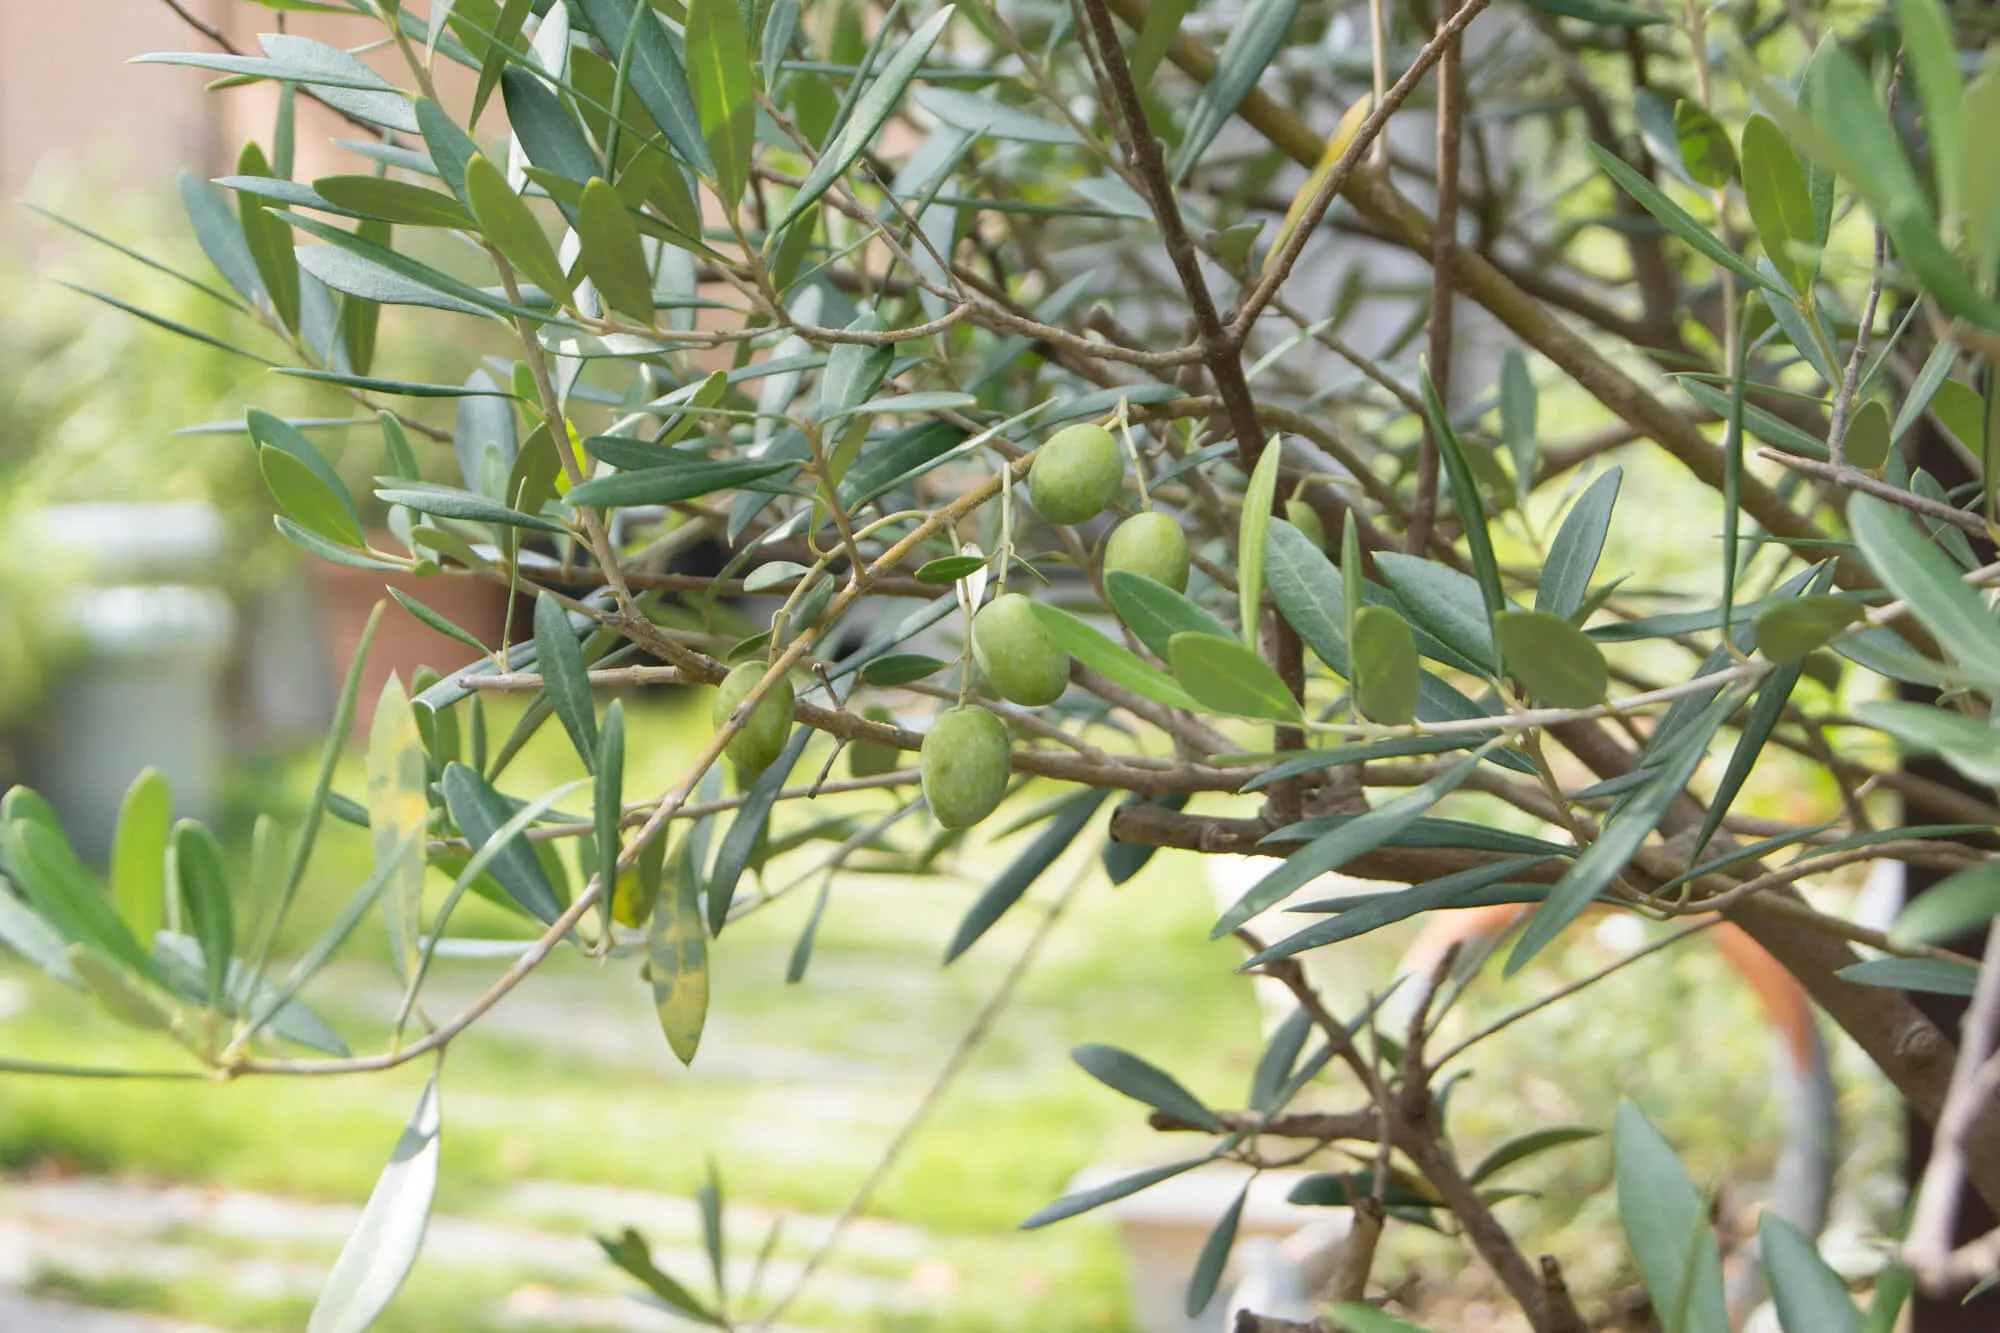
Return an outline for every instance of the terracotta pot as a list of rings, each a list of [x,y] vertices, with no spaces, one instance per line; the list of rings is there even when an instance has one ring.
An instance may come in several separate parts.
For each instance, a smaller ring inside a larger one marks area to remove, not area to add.
[[[418,668],[427,665],[443,673],[463,666],[473,657],[471,648],[428,627],[386,594],[391,587],[421,602],[488,645],[498,646],[504,633],[509,593],[504,586],[470,576],[440,575],[422,579],[399,573],[348,568],[321,561],[312,564],[312,577],[319,613],[320,637],[331,688],[337,691],[349,668],[372,609],[378,601],[388,601],[363,674],[355,717],[355,734],[365,736],[381,688],[393,671],[407,686]],[[516,640],[528,635],[532,607],[517,608],[511,632]]]

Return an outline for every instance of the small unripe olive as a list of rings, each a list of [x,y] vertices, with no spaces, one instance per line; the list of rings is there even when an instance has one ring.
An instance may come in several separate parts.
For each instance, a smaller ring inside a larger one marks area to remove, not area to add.
[[[1120,524],[1109,537],[1104,554],[1104,571],[1124,570],[1152,579],[1178,592],[1185,592],[1189,578],[1190,560],[1186,538],[1178,523],[1168,515],[1155,511],[1146,511],[1132,516]]]
[[[1037,512],[1050,523],[1077,525],[1095,516],[1116,498],[1122,486],[1125,460],[1118,442],[1108,430],[1093,424],[1075,424],[1060,430],[1039,448],[1030,472],[1030,497]]]
[[[897,771],[903,764],[903,751],[895,747],[865,740],[851,742],[847,749],[848,765],[851,776],[857,779],[873,778]],[[878,706],[867,709],[865,716],[870,721],[888,723],[892,720],[890,712]]]
[[[997,693],[1009,701],[1033,708],[1051,704],[1063,694],[1069,680],[1069,656],[1035,618],[1029,598],[1010,592],[999,597],[978,612],[972,631],[973,655],[982,675]]]
[[[939,824],[949,829],[964,829],[979,823],[996,808],[1007,790],[1011,760],[1009,739],[1004,725],[992,712],[980,706],[960,706],[940,714],[926,734],[920,753],[921,786],[930,809]]]
[[[725,753],[744,774],[756,775],[778,758],[790,734],[796,692],[788,679],[780,679],[758,702],[725,748]],[[749,662],[734,667],[719,687],[712,708],[712,722],[719,730],[767,672],[767,663]]]
[[[1303,500],[1295,498],[1285,501],[1284,517],[1311,541],[1313,545],[1324,553],[1328,550],[1325,528],[1317,512]]]

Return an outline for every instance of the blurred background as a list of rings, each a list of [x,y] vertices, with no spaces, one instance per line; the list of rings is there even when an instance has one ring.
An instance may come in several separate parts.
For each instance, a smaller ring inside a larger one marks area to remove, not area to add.
[[[312,564],[279,538],[240,421],[249,402],[295,417],[350,416],[348,404],[242,357],[175,337],[64,285],[110,293],[219,338],[233,337],[216,303],[33,212],[46,209],[214,281],[183,214],[183,183],[225,174],[245,138],[269,139],[273,99],[256,89],[205,95],[198,72],[125,64],[137,52],[199,48],[202,39],[158,0],[0,1],[0,560],[0,788],[24,781],[48,794],[86,854],[101,854],[120,795],[146,764],[169,774],[183,812],[212,821],[242,862],[258,815],[297,824],[332,702],[381,576]],[[1006,974],[1038,919],[1020,911],[949,970],[938,963],[953,928],[1001,853],[974,846],[927,878],[851,871],[838,880],[805,978],[784,980],[812,895],[799,892],[736,927],[717,949],[710,1027],[692,1070],[671,1058],[635,969],[558,956],[451,1050],[442,1192],[422,1262],[380,1327],[392,1333],[673,1328],[674,1317],[635,1303],[589,1237],[639,1225],[685,1283],[705,1273],[694,1190],[714,1172],[726,1197],[731,1280],[787,1289]],[[1167,1067],[1214,1106],[1241,1106],[1266,1024],[1234,943],[1206,939],[1229,868],[1168,852],[1122,888],[1094,879],[933,1118],[916,1134],[846,1241],[786,1315],[793,1329],[1177,1331],[1188,1262],[1240,1179],[1222,1171],[1128,1208],[1028,1234],[1014,1228],[1080,1174],[1181,1155],[1067,1058],[1076,1043],[1113,1042]],[[399,1130],[424,1074],[231,1084],[55,1080],[0,1074],[0,1328],[68,1333],[297,1329]],[[1532,1127],[1607,1125],[1619,1097],[1639,1099],[1728,1208],[1747,1210],[1783,1146],[1771,1037],[1739,979],[1699,941],[1621,973],[1585,1003],[1548,1010],[1480,1049],[1450,1102],[1454,1134],[1471,1157]],[[1528,1245],[1561,1253],[1573,1287],[1601,1295],[1629,1283],[1602,1142],[1535,1159],[1510,1181],[1534,1192],[1505,1205]],[[162,1056],[89,1001],[0,959],[0,1056],[146,1068]],[[1897,1205],[1895,1102],[1858,1056],[1836,1048],[1842,1132],[1835,1238],[1877,1228]],[[1447,1242],[1404,1227],[1385,1273],[1449,1330],[1508,1329],[1480,1271]],[[665,789],[707,738],[706,695],[670,689],[629,696],[628,791]],[[1617,523],[1602,568],[1659,567],[1646,527],[1712,528],[1712,500],[1640,450],[1622,460],[1645,517]],[[1485,977],[1451,1022],[1459,1035],[1645,942],[1630,919],[1576,932],[1558,961],[1509,983]],[[308,995],[362,1049],[394,1012],[398,991],[371,923]],[[303,948],[369,871],[366,831],[330,821],[281,954]],[[391,314],[379,360],[409,379],[460,380],[483,349],[425,338],[422,321]],[[1796,822],[1831,817],[1839,801],[1773,750],[1739,808]],[[391,607],[362,698],[389,672],[460,666],[467,652]],[[492,643],[508,618],[506,595],[470,581],[430,580],[423,599]],[[1341,951],[1343,1005],[1386,983],[1409,935],[1387,932]],[[579,774],[552,728],[510,770],[514,789],[535,792]],[[343,168],[326,140],[348,132],[300,101],[300,177]],[[372,433],[318,434],[360,495],[376,465]],[[247,40],[276,16],[248,5],[185,0],[191,15]],[[493,962],[442,961],[435,1007],[452,1008],[484,987]],[[890,795],[875,791],[780,811],[780,822],[886,813]],[[1245,1229],[1282,1236],[1315,1219],[1277,1193],[1251,1209]],[[506,937],[519,923],[474,901],[457,918],[466,935]],[[780,853],[764,871],[767,888],[785,888],[809,857]],[[1045,892],[1092,868],[1082,847],[1045,880]],[[291,14],[291,27],[341,41],[339,23]],[[360,760],[348,754],[335,789],[360,794]],[[496,736],[519,715],[505,696],[489,701]]]

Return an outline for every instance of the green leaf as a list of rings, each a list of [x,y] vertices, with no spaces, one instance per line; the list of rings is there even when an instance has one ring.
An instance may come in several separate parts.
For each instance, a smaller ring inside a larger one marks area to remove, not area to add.
[[[1074,615],[1038,601],[1032,604],[1034,615],[1059,645],[1085,667],[1098,672],[1115,683],[1163,705],[1201,712],[1204,707],[1173,677],[1119,645]]]
[[[737,460],[698,460],[595,478],[572,489],[566,499],[572,506],[609,508],[673,503],[747,485],[798,467],[797,461]]]
[[[1961,172],[1964,114],[1964,93],[1960,72],[1960,55],[1950,19],[1936,0],[1893,0],[1892,6],[1924,111],[1924,126],[1941,213],[1948,219],[1961,213],[1962,188]],[[1990,133],[1992,125],[1978,127]]]
[[[425,866],[424,832],[430,822],[429,768],[414,710],[400,679],[393,672],[384,683],[371,723],[366,761],[367,809],[375,873],[384,880],[380,888],[390,951],[401,977],[407,980],[416,966],[422,933],[422,901]]]
[[[1450,423],[1427,367],[1420,367],[1420,380],[1426,415],[1433,432],[1463,527],[1468,548],[1489,619],[1507,606],[1487,526],[1482,499],[1464,451]]]
[[[0,943],[62,982],[73,987],[84,988],[86,984],[71,965],[69,954],[70,945],[52,925],[44,920],[6,884],[4,876],[0,876]]]
[[[1783,1333],[1860,1333],[1862,1317],[1842,1278],[1821,1258],[1812,1240],[1776,1212],[1768,1209],[1759,1218],[1759,1252]]]
[[[504,174],[481,154],[467,162],[465,182],[468,203],[482,233],[528,280],[565,306],[575,299],[569,281],[542,227],[524,200],[508,186]]]
[[[1113,1090],[1175,1118],[1200,1126],[1214,1133],[1226,1133],[1226,1128],[1213,1112],[1166,1071],[1120,1048],[1098,1044],[1088,1044],[1073,1049],[1072,1058],[1084,1071]]]
[[[152,941],[163,925],[165,904],[165,858],[169,844],[172,800],[168,782],[158,770],[148,766],[133,780],[120,805],[111,855],[109,886],[114,904],[135,939],[143,944]]]
[[[189,930],[201,948],[206,986],[206,1007],[220,1013],[227,994],[227,983],[235,945],[235,928],[232,898],[221,845],[212,833],[198,822],[183,819],[172,829],[171,844],[184,913]]]
[[[530,164],[578,187],[607,172],[574,115],[539,76],[519,67],[506,70],[501,79],[509,123]]]
[[[1608,685],[1608,665],[1601,649],[1588,635],[1564,618],[1545,611],[1510,610],[1499,613],[1493,620],[1493,634],[1507,673],[1516,677],[1539,706],[1561,708],[1587,708],[1603,701]]]
[[[820,198],[869,145],[886,122],[955,11],[953,5],[946,5],[900,43],[881,73],[858,99],[846,124],[824,150],[801,185],[773,233],[780,232]]]
[[[471,229],[474,221],[456,197],[385,177],[366,175],[339,175],[316,178],[311,188],[330,203],[355,213],[402,225]]]
[[[1929,406],[1932,413],[1976,456],[1985,453],[1986,404],[1978,392],[1960,380],[1946,379],[1937,385]]]
[[[1639,27],[1666,22],[1667,18],[1652,11],[1617,0],[1526,0],[1530,7],[1546,13],[1612,26]]]
[[[505,0],[490,28],[490,37],[485,34],[474,34],[467,39],[482,44],[471,48],[481,56],[479,75],[467,124],[476,125],[487,102],[508,66],[508,56],[518,44],[523,27],[532,7],[532,0]],[[459,29],[464,33],[467,25],[461,24]]]
[[[465,195],[464,186],[465,164],[479,151],[476,143],[435,101],[425,98],[417,101],[415,111],[425,146],[441,178],[463,203]]]
[[[576,219],[582,269],[610,307],[649,324],[653,321],[652,283],[639,231],[615,190],[601,178],[593,178],[584,188]]]
[[[1376,570],[1415,625],[1427,631],[1444,647],[1461,656],[1462,662],[1450,663],[1488,672],[1496,671],[1499,663],[1483,591],[1474,580],[1446,566],[1401,553],[1381,552],[1376,556]]]
[[[1244,644],[1254,651],[1257,647],[1262,619],[1262,603],[1267,541],[1282,451],[1279,437],[1273,436],[1266,444],[1245,488],[1239,531],[1239,566],[1238,571],[1239,613]]]
[[[1336,1328],[1348,1333],[1426,1333],[1422,1328],[1390,1315],[1376,1307],[1356,1302],[1339,1302],[1329,1307]],[[1531,7],[1549,9],[1559,4],[1565,14],[1577,9],[1595,10],[1602,8],[1621,10],[1627,8],[1614,0],[1530,0]],[[1646,22],[1659,21],[1648,17]]]
[[[644,1238],[634,1229],[628,1227],[616,1242],[601,1236],[596,1238],[607,1256],[620,1268],[639,1280],[666,1306],[697,1322],[716,1327],[724,1327],[724,1321],[706,1307],[680,1283],[654,1265]]]
[[[1905,701],[1882,701],[1857,704],[1852,710],[1857,720],[1895,736],[1905,749],[1916,754],[1939,754],[1966,775],[1985,785],[2000,783],[2000,732],[1987,722],[1973,719],[1945,708]]]
[[[642,0],[580,0],[578,7],[609,50],[626,50],[628,34],[632,37],[629,70],[621,71],[640,103],[666,137],[676,155],[702,177],[713,177],[714,169],[703,138],[701,120],[689,89],[684,66],[666,29]]]
[[[861,678],[867,684],[879,687],[895,687],[926,678],[948,667],[950,663],[921,654],[891,654],[871,661],[861,668]]]
[[[591,769],[598,746],[594,700],[581,649],[567,613],[552,595],[545,592],[536,598],[533,625],[537,664],[555,711],[587,771]]]
[[[280,220],[268,214],[263,200],[252,194],[239,194],[240,223],[244,239],[274,313],[288,330],[299,330],[301,293],[299,267],[292,248],[289,228]],[[268,177],[272,174],[258,145],[246,144],[239,159],[238,172],[244,176]]]
[[[1255,87],[1282,45],[1298,11],[1298,0],[1249,0],[1231,26],[1210,78],[1204,85],[1188,118],[1170,173],[1173,184],[1181,182]]]
[[[1899,913],[1890,932],[1890,942],[1902,948],[1923,945],[1946,945],[1985,928],[2000,911],[2000,862],[1988,861],[1961,870],[1915,896]]]
[[[394,600],[414,617],[428,627],[461,643],[481,654],[486,654],[490,651],[473,634],[449,620],[432,608],[393,587],[386,589]]]
[[[130,1026],[144,1030],[166,1030],[172,1025],[171,1016],[146,992],[134,984],[120,967],[86,944],[74,943],[68,946],[65,957],[68,971],[86,986],[113,1017]]]
[[[685,1066],[694,1060],[705,1025],[709,999],[709,960],[699,901],[699,870],[690,851],[690,840],[683,842],[676,859],[677,869],[674,891],[663,893],[654,910],[647,940],[648,962],[656,1014],[672,1051]]]
[[[719,849],[707,886],[709,934],[720,937],[742,872],[757,853],[759,843],[767,834],[771,815],[785,783],[814,733],[809,727],[796,727],[776,760],[765,768],[747,794]]]
[[[1272,596],[1287,623],[1327,666],[1345,678],[1349,670],[1345,612],[1346,581],[1316,544],[1300,530],[1283,519],[1273,519],[1267,538],[1267,576]]]
[[[1100,788],[1073,795],[1026,849],[982,892],[961,922],[945,954],[944,963],[952,963],[983,936],[1019,900],[1033,884],[1073,843],[1110,793]]]
[[[1891,425],[1885,406],[1878,400],[1870,400],[1860,406],[1850,420],[1843,444],[1844,455],[1851,465],[1869,471],[1880,469],[1886,464],[1891,446]]]
[[[426,1084],[357,1225],[338,1256],[308,1322],[307,1333],[363,1333],[386,1308],[414,1264],[422,1244],[437,1185],[441,1145],[441,1117],[438,1082],[435,1075]]]
[[[1811,292],[1818,266],[1815,218],[1805,169],[1784,132],[1767,115],[1751,114],[1742,133],[1741,177],[1747,206],[1768,259],[1795,293],[1802,295]]]
[[[230,209],[222,192],[209,182],[184,170],[179,177],[181,198],[201,249],[219,273],[245,301],[254,304],[264,295],[260,277],[237,218]]]
[[[1680,156],[1689,176],[1698,183],[1712,189],[1723,189],[1736,174],[1738,167],[1735,150],[1723,125],[1698,104],[1682,99],[1675,106],[1674,118]]]
[[[36,913],[67,941],[89,945],[162,987],[166,982],[149,949],[137,942],[109,899],[95,881],[57,825],[39,820],[15,817],[0,826],[0,855]]]
[[[990,559],[982,556],[965,555],[946,557],[928,562],[917,570],[914,577],[920,582],[940,585],[953,583],[986,567]]]
[[[351,500],[343,492],[331,493],[317,474],[293,454],[265,445],[258,449],[259,468],[274,499],[301,526],[343,546],[358,548],[365,544],[365,538],[355,517]]]
[[[1758,648],[1769,661],[1780,663],[1797,662],[1823,645],[1836,634],[1861,618],[1866,608],[1850,599],[1834,595],[1821,594],[1801,597],[1772,607],[1757,615],[1754,622]]]
[[[448,812],[476,853],[495,837],[513,814],[510,804],[481,775],[460,762],[446,765],[440,784]],[[563,910],[554,889],[531,844],[521,836],[508,837],[489,865],[491,876],[516,903],[545,925],[554,922]]]
[[[1964,137],[1959,172],[1964,222],[1962,230],[1976,280],[1990,291],[2000,273],[2000,141],[1990,134],[1976,134]],[[1964,95],[1963,119],[1977,127],[2000,123],[2000,64],[1989,59]]]
[[[1520,347],[1510,345],[1503,353],[1499,381],[1500,416],[1502,436],[1514,466],[1517,504],[1525,501],[1532,486],[1538,447],[1538,394]]]
[[[598,855],[597,875],[600,886],[606,935],[610,930],[610,915],[618,878],[625,742],[622,701],[614,699],[607,708],[598,735],[598,748],[592,768],[596,778],[593,811],[595,819],[594,838]]]
[[[1357,703],[1366,717],[1387,725],[1406,725],[1415,719],[1419,694],[1419,668],[1413,635],[1407,622],[1393,608],[1367,605],[1357,612],[1351,649],[1352,682]]]
[[[1020,1224],[1020,1230],[1033,1230],[1092,1210],[1103,1205],[1129,1196],[1208,1162],[1210,1157],[1198,1157],[1137,1172],[1102,1185],[1067,1195],[1039,1211]]]
[[[1594,481],[1573,506],[1553,540],[1537,589],[1535,609],[1572,621],[1585,602],[1601,554],[1622,481],[1622,469],[1613,467]]]
[[[1323,906],[1339,905],[1340,910],[1328,920],[1317,922],[1274,944],[1244,963],[1246,969],[1368,934],[1383,927],[1429,911],[1475,905],[1483,891],[1551,861],[1551,857],[1539,856],[1474,867],[1390,893],[1358,895],[1352,900],[1331,900]]]
[[[357,232],[349,232],[299,214],[288,215],[293,228],[329,243],[319,247],[299,247],[300,266],[334,290],[387,304],[419,305],[460,313],[547,319],[547,312],[515,305],[410,258]]]
[[[1705,755],[1714,733],[1739,702],[1735,694],[1725,691],[1684,728],[1651,769],[1652,777],[1624,797],[1608,817],[1599,838],[1579,856],[1550,893],[1546,905],[1535,914],[1507,960],[1505,975],[1515,975],[1612,883],[1683,792]]]
[[[1491,1151],[1468,1175],[1469,1184],[1479,1185],[1519,1162],[1556,1148],[1600,1137],[1602,1131],[1588,1126],[1565,1126],[1533,1131],[1510,1140]]]
[[[1772,283],[1757,268],[1732,251],[1692,216],[1615,154],[1593,142],[1586,141],[1585,147],[1600,168],[1665,227],[1714,263],[1731,271],[1754,289],[1768,289]]]
[[[1924,535],[1920,535],[1902,510],[1870,495],[1855,495],[1849,503],[1848,521],[1865,560],[1886,585],[1909,605],[1912,614],[1932,632],[1965,671],[1989,685],[2000,683],[2000,627],[1978,594],[1964,584],[1955,565]]]
[[[1218,1220],[1204,1244],[1196,1263],[1184,1301],[1184,1311],[1190,1320],[1198,1317],[1212,1301],[1231,1252],[1252,1182],[1247,1180],[1234,1201]]]
[[[1351,819],[1297,850],[1224,912],[1210,936],[1219,939],[1321,875],[1335,871],[1357,856],[1384,844],[1462,784],[1494,743],[1490,742],[1479,751],[1458,761],[1417,788]]]
[[[318,558],[340,566],[368,570],[407,572],[407,566],[388,560],[376,558],[336,544],[298,524],[286,516],[278,515],[273,518],[277,530],[289,541],[303,551]]]
[[[685,42],[695,100],[714,170],[719,197],[725,208],[734,211],[748,178],[755,136],[755,93],[748,36],[737,0],[688,0]]]
[[[1118,618],[1162,661],[1170,660],[1169,642],[1174,634],[1184,632],[1200,633],[1226,639],[1233,637],[1225,625],[1186,596],[1146,576],[1126,570],[1112,570],[1105,575],[1106,593]]]
[[[1978,979],[1978,969],[1970,964],[1944,960],[1895,958],[1872,959],[1837,970],[1835,975],[1851,984],[1921,993],[1968,997],[1974,994]]]
[[[1149,7],[1129,58],[1129,67],[1135,87],[1143,91],[1169,50],[1186,17],[1195,8],[1195,0],[1161,0]]]
[[[1662,1328],[1694,1333],[1729,1333],[1730,1325],[1723,1294],[1721,1266],[1704,1203],[1670,1145],[1633,1104],[1624,1101],[1618,1109],[1613,1149],[1620,1220]]]
[[[427,514],[469,521],[494,523],[563,535],[568,531],[562,524],[540,516],[526,514],[471,492],[443,486],[412,486],[378,488],[375,492],[378,499],[390,504],[400,504]]]
[[[1176,681],[1208,711],[1282,722],[1297,721],[1301,716],[1300,706],[1275,670],[1250,648],[1233,639],[1225,639],[1202,633],[1180,632],[1169,638],[1170,660]]]

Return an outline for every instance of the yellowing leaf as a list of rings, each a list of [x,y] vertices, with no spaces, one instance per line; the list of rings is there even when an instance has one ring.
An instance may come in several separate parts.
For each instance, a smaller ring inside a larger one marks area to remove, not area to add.
[[[671,1048],[684,1065],[692,1063],[705,1025],[709,996],[707,945],[699,902],[699,870],[684,843],[680,854],[675,892],[661,894],[654,910],[648,940],[648,960],[656,1012]]]
[[[392,957],[405,978],[417,960],[421,930],[421,899],[425,863],[423,839],[411,836],[425,827],[429,814],[427,763],[413,709],[400,680],[393,673],[384,684],[372,721],[366,764],[370,833],[376,870],[385,876],[382,899]]]
[[[1302,219],[1312,200],[1330,176],[1335,165],[1347,151],[1372,109],[1372,94],[1365,94],[1348,108],[1328,140],[1323,154],[1295,197],[1267,252],[1267,263],[1282,250]]]

